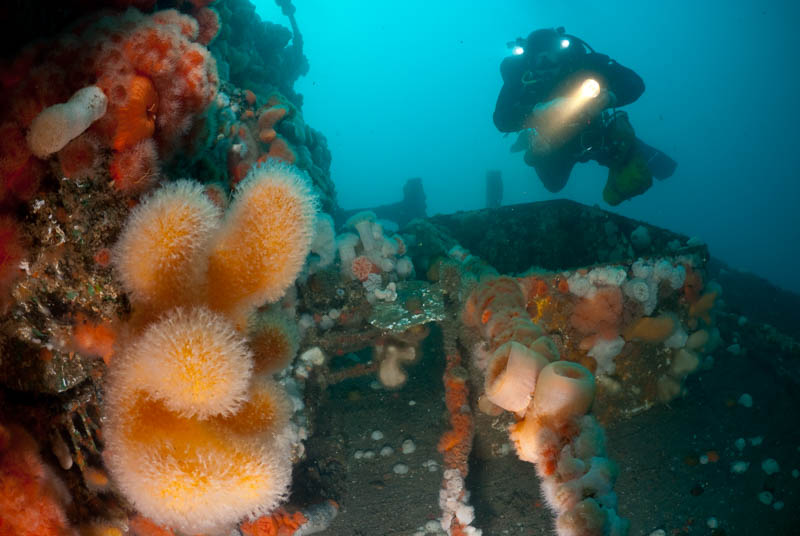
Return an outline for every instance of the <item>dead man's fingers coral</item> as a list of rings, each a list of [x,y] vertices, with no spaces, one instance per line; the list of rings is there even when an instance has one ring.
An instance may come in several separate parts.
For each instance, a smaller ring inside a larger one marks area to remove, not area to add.
[[[246,399],[253,366],[252,353],[244,339],[225,318],[204,308],[178,309],[170,312],[157,322],[149,325],[142,335],[126,348],[121,359],[126,361],[119,366],[125,369],[125,381],[130,382],[133,388],[145,389],[150,397],[161,400],[169,411],[188,417],[206,418],[216,415],[230,415],[235,413]]]
[[[247,517],[254,517],[268,513],[284,499],[291,480],[290,446],[282,433],[288,421],[290,405],[279,386],[267,378],[252,382],[252,355],[243,336],[225,317],[201,308],[185,310],[178,307],[151,325],[114,360],[105,391],[104,459],[115,484],[137,510],[157,523],[189,533],[216,533]]]
[[[305,176],[296,167],[272,161],[253,168],[237,188],[233,202],[215,239],[208,267],[208,293],[210,307],[243,319],[256,307],[280,299],[302,268],[311,245],[317,202]]]
[[[197,294],[205,276],[211,236],[218,226],[220,216],[219,211],[204,193],[203,186],[193,181],[181,180],[162,187],[136,207],[130,216],[114,251],[114,263],[120,278],[134,305],[143,306],[159,311],[189,302],[192,295]]]

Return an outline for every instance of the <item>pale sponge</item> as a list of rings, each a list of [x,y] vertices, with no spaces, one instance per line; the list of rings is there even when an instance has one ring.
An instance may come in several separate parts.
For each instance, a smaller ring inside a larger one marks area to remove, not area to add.
[[[89,128],[93,122],[105,115],[108,101],[106,96],[98,86],[88,86],[79,90],[65,103],[60,103],[44,109],[31,123],[27,138],[28,145],[32,153],[39,158],[45,158],[61,149]]]
[[[508,411],[515,412],[521,412],[525,410],[530,402],[539,374],[548,364],[548,359],[515,341],[511,341],[498,348],[494,353],[486,374],[485,391],[488,399],[496,405]]]
[[[177,309],[152,325],[115,360],[105,391],[104,459],[115,483],[137,510],[157,523],[191,534],[222,532],[244,517],[256,517],[268,513],[284,500],[291,480],[290,444],[282,435],[291,409],[279,386],[267,379],[253,382],[250,376],[252,361],[244,339],[225,318],[203,309],[185,311]]]
[[[186,180],[182,180],[163,186],[133,210],[114,250],[114,261],[118,274],[134,305],[141,307],[146,303],[149,308],[161,311],[173,306],[186,304],[202,285],[206,274],[207,258],[211,245],[210,240],[219,223],[220,212],[203,192],[202,184]]]
[[[555,361],[544,367],[539,375],[533,397],[533,408],[538,416],[548,418],[561,423],[583,415],[589,410],[594,399],[595,389],[594,377],[590,371],[578,363],[566,361]]]
[[[215,239],[208,266],[208,302],[214,310],[227,313],[237,318],[242,318],[255,308],[267,302],[275,302],[282,296],[302,268],[311,245],[317,203],[304,175],[295,167],[270,160],[265,164],[254,167],[238,187],[233,202]]]

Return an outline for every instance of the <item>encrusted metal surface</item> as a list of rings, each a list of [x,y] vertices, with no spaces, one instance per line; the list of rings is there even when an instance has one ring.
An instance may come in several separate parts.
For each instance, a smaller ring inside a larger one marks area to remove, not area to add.
[[[382,302],[374,305],[373,312],[369,319],[369,324],[385,331],[393,333],[399,333],[404,332],[413,327],[443,320],[445,316],[445,312],[443,296],[441,289],[423,281],[408,281],[397,284],[397,299],[391,302]]]

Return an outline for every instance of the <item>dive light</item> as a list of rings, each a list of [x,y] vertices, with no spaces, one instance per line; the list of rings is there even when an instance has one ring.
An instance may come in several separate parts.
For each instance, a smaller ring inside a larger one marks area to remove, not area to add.
[[[584,81],[581,86],[579,92],[581,98],[586,99],[592,99],[598,96],[600,92],[600,85],[598,81],[592,78],[589,78]]]

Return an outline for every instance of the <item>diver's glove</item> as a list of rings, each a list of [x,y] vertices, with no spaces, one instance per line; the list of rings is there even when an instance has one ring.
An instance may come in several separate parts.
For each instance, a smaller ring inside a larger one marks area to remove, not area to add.
[[[617,97],[612,91],[602,88],[597,96],[586,102],[584,106],[578,109],[578,122],[587,122],[597,117],[605,110],[616,107]]]

